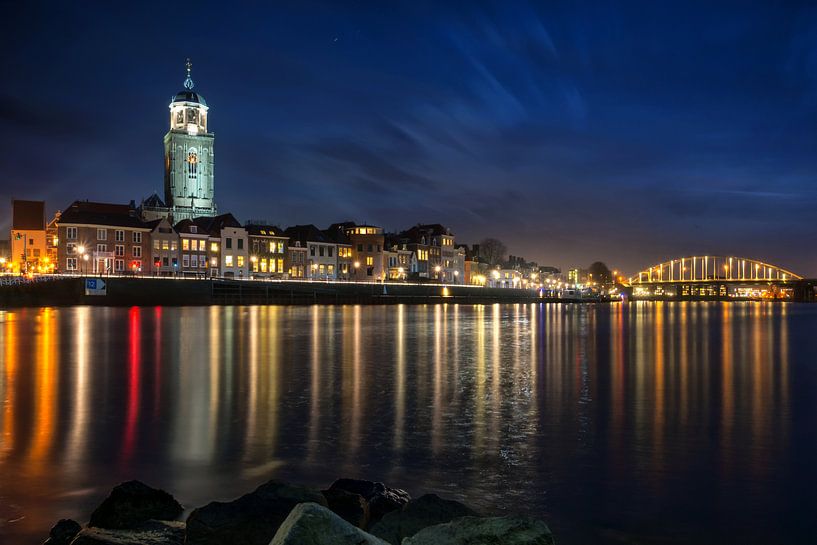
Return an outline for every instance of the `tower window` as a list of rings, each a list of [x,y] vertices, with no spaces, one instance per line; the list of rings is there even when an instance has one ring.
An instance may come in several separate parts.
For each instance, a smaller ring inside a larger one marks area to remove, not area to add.
[[[187,160],[188,162],[188,178],[197,178],[197,169],[198,159],[197,152],[193,149],[189,151]]]

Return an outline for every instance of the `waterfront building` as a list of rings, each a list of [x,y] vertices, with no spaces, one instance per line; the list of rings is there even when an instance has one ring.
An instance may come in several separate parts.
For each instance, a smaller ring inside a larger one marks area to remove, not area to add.
[[[578,268],[573,268],[568,270],[567,283],[572,285],[583,284],[587,282],[588,278],[588,274],[587,270]]]
[[[191,73],[192,65],[188,59],[184,88],[173,97],[169,105],[169,130],[164,138],[164,201],[155,194],[142,203],[140,210],[142,218],[148,221],[170,216],[173,222],[201,217],[213,217],[217,215],[217,208],[214,198],[214,134],[208,130],[209,108],[203,96],[195,91]]]
[[[210,276],[217,276],[240,279],[249,277],[249,248],[247,232],[235,218],[232,214],[228,213],[213,217],[200,217],[192,219],[198,229],[208,233],[208,237],[210,268]]]
[[[487,284],[490,287],[505,288],[519,288],[523,287],[522,279],[522,274],[515,269],[504,268],[502,269],[493,269],[487,277]]]
[[[453,251],[453,279],[451,282],[455,284],[464,284],[466,280],[465,273],[465,263],[466,253],[464,249],[460,247],[456,247]]]
[[[320,230],[315,225],[298,225],[287,228],[283,234],[289,238],[290,243],[299,242],[301,247],[307,248],[305,277],[309,279],[322,280],[336,280],[337,254],[337,245]]]
[[[290,239],[287,249],[287,258],[286,265],[289,277],[292,279],[306,279],[307,255],[308,251],[305,246],[301,246],[301,242],[299,240],[293,241]]]
[[[179,245],[181,258],[179,270],[183,276],[206,277],[208,273],[208,265],[209,261],[208,248],[210,236],[206,231],[202,230],[190,219],[186,219],[177,223],[174,228],[179,237]],[[220,236],[212,241],[218,246],[220,242]],[[214,255],[216,266],[219,261],[219,255]]]
[[[455,239],[450,230],[439,224],[418,224],[397,236],[399,241],[417,254],[418,266],[418,277],[427,278],[440,282],[455,283],[455,257],[454,253]]]
[[[350,221],[342,225],[351,243],[351,254],[352,264],[351,279],[357,281],[381,281],[386,278],[388,267],[387,259],[384,252],[385,236],[381,227],[369,225],[358,225]]]
[[[19,200],[15,199],[12,202],[12,221],[10,233],[10,260],[8,261],[9,269],[13,272],[23,273],[28,272],[50,272],[54,270],[54,265],[48,255],[48,247],[46,238],[45,205],[44,201]]]
[[[324,234],[337,245],[337,279],[346,281],[350,280],[352,275],[353,259],[352,243],[347,235],[346,228],[347,223],[340,223],[332,224],[328,229],[324,231]]]
[[[175,231],[168,218],[166,217],[145,223],[151,229],[149,233],[149,242],[147,247],[151,248],[151,253],[152,259],[149,261],[150,267],[147,272],[155,276],[176,276],[179,272],[179,253],[178,251],[179,239],[178,233]]]
[[[415,227],[390,237],[399,248],[411,251],[415,256],[416,268],[409,273],[409,277],[413,279],[426,279],[430,277],[430,270],[429,259],[430,245],[425,233],[421,232],[417,227]]]
[[[58,260],[57,269],[62,272],[91,274],[124,273],[139,274],[143,272],[143,260],[147,258],[146,253],[148,238],[151,228],[139,218],[133,202],[127,205],[81,201],[75,201],[60,214],[57,222]]]
[[[285,263],[289,239],[285,236],[280,228],[263,224],[259,221],[245,224],[250,247],[250,269],[252,278],[283,278],[286,274]]]

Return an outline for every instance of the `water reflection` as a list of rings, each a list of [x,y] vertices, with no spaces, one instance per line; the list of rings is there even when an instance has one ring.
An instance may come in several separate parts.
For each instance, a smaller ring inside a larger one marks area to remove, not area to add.
[[[563,543],[612,540],[610,535],[693,536],[703,531],[714,538],[747,526],[756,540],[815,504],[812,499],[787,496],[787,487],[817,484],[814,470],[792,472],[793,452],[817,452],[801,425],[814,415],[815,404],[796,384],[817,384],[817,370],[804,364],[813,352],[817,308],[763,303],[642,303],[612,306],[538,305],[344,307],[74,308],[0,312],[0,517],[17,521],[0,526],[0,536],[39,536],[56,517],[85,515],[105,488],[120,480],[140,477],[173,490],[188,504],[237,495],[266,478],[277,477],[324,485],[340,474],[387,479],[417,491],[430,490],[468,500],[491,512],[515,502],[550,518]]]

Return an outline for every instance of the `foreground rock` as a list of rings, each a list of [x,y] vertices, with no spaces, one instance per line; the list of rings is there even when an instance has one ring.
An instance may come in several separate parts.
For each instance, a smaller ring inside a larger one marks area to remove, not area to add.
[[[413,536],[405,539],[401,545],[473,545],[477,544],[528,545],[553,545],[554,541],[551,532],[544,522],[527,517],[509,516],[507,517],[464,517],[456,519],[448,523],[429,527],[422,530]]]
[[[50,530],[49,537],[44,543],[44,545],[68,545],[71,541],[81,530],[81,526],[76,521],[69,519],[62,519]]]
[[[341,490],[362,496],[367,501],[369,508],[369,525],[379,521],[385,514],[401,508],[409,502],[410,496],[405,490],[386,487],[384,483],[353,479],[339,479],[330,486],[330,491]]]
[[[280,526],[297,504],[311,502],[326,507],[326,499],[316,490],[286,484],[278,481],[271,481],[232,502],[213,502],[201,508],[195,509],[187,519],[187,545],[268,545]]]
[[[348,522],[327,508],[314,503],[303,503],[295,507],[281,526],[269,545],[389,545],[384,541],[369,534]]]
[[[449,522],[454,519],[465,516],[478,516],[478,514],[460,502],[449,500],[445,500],[434,494],[427,494],[415,500],[409,501],[402,509],[390,512],[370,528],[370,533],[383,539],[393,545],[401,545],[403,538],[412,536],[427,527]]]
[[[163,490],[155,489],[139,481],[129,481],[116,486],[111,493],[91,515],[89,527],[95,527],[113,529],[124,529],[133,528],[150,519],[165,520],[171,520],[176,518],[183,512],[183,507],[168,493]]]
[[[327,502],[329,509],[351,524],[360,528],[367,529],[369,522],[369,506],[367,501],[360,495],[340,489],[330,489],[321,491]]]
[[[87,528],[82,530],[71,543],[71,545],[184,545],[185,526],[183,522],[175,521],[147,521],[136,528],[119,530],[100,528]]]

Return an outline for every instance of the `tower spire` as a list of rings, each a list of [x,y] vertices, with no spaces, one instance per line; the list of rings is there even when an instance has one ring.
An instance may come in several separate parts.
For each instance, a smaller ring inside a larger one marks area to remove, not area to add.
[[[184,83],[184,87],[190,91],[194,87],[194,83],[191,76],[192,64],[191,60],[188,57],[186,60],[186,77]]]

